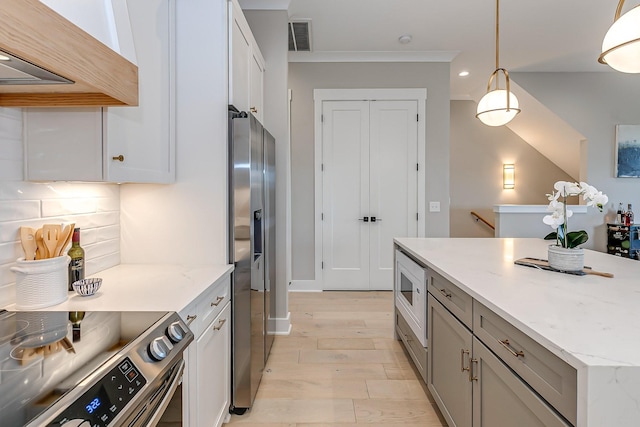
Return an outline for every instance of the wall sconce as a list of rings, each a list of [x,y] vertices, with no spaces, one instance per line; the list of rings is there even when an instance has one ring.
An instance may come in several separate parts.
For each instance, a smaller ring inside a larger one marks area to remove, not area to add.
[[[503,164],[503,189],[515,189],[515,164]]]

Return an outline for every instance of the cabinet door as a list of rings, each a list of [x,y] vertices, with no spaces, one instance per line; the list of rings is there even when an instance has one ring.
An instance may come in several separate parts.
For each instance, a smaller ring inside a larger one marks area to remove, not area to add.
[[[508,368],[476,338],[473,338],[473,375],[475,379],[473,383],[473,427],[566,427],[570,426],[516,375]]]
[[[139,107],[109,107],[105,123],[107,139],[105,158],[106,181],[115,182],[143,182],[170,183],[175,182],[175,0],[127,0],[128,8],[139,68]]]
[[[472,333],[461,323],[429,293],[428,298],[428,387],[447,422],[450,427],[470,427],[472,422],[472,385],[470,381],[470,370],[472,343]]]
[[[251,56],[250,83],[250,111],[253,112],[257,119],[262,123],[264,123],[263,108],[263,92],[264,70],[264,63],[258,51],[254,49]]]
[[[248,26],[239,5],[236,1],[230,1],[229,6],[229,56],[230,54],[229,63],[230,68],[229,73],[229,104],[234,106],[240,111],[249,111],[250,87],[250,69],[252,60],[251,57],[251,38]]]
[[[214,321],[208,326],[196,342],[197,361],[196,365],[195,392],[189,395],[197,399],[195,420],[191,418],[191,425],[199,427],[220,427],[229,412],[230,384],[230,306],[228,302],[226,307]]]

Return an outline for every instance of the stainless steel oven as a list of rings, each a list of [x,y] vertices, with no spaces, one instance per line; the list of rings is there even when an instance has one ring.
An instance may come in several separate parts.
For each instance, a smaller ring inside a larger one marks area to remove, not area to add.
[[[183,352],[193,339],[193,334],[176,313],[152,312],[2,312],[0,318],[0,423],[3,427],[26,426],[104,427],[109,426],[155,426],[167,421],[181,422],[181,383],[184,367]],[[172,412],[167,410],[171,402],[179,409]]]
[[[427,327],[426,304],[427,292],[426,269],[399,250],[396,250],[395,257],[396,266],[395,289],[395,305],[422,345],[427,348]]]

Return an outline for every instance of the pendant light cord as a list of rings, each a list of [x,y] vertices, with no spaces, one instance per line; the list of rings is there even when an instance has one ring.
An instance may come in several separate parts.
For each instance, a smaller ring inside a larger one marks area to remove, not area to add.
[[[496,0],[496,67],[494,68],[498,69],[499,67],[499,0]]]

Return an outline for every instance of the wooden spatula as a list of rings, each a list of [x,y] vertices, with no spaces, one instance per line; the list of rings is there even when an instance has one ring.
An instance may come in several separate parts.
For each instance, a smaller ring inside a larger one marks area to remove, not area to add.
[[[58,244],[59,237],[61,233],[61,226],[58,224],[45,224],[43,227],[43,240],[48,252],[48,258],[52,258],[56,256],[56,248]]]
[[[65,249],[71,240],[75,224],[71,223],[66,225],[62,230],[59,238],[57,247],[56,248],[55,257],[63,255]]]
[[[22,226],[20,229],[20,236],[22,247],[24,251],[25,255],[25,260],[34,260],[36,255],[37,246],[35,236],[35,229],[29,227]]]
[[[48,258],[48,252],[43,240],[43,233],[42,228],[40,228],[36,231],[35,236],[35,238],[37,247],[36,254],[36,258],[37,260],[44,259]]]

